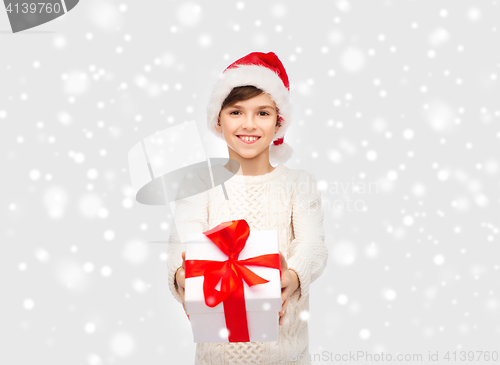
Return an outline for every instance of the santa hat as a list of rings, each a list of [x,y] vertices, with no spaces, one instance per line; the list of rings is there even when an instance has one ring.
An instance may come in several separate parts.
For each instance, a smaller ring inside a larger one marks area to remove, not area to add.
[[[208,129],[218,137],[223,139],[222,133],[218,132],[216,128],[222,104],[226,98],[235,87],[252,85],[262,90],[269,95],[271,99],[275,102],[278,109],[278,117],[281,125],[274,136],[274,140],[270,147],[269,157],[272,164],[284,163],[293,155],[293,148],[284,142],[284,136],[287,129],[291,123],[291,109],[288,77],[285,69],[276,54],[272,52],[267,53],[253,52],[236,61],[227,67],[220,76],[212,91],[207,108],[207,115]]]

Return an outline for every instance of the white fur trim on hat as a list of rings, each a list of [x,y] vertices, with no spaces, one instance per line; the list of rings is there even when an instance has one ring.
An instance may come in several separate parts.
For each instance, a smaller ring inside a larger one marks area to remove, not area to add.
[[[291,123],[291,112],[290,95],[288,90],[284,85],[280,77],[273,71],[265,66],[255,65],[239,65],[238,67],[228,69],[222,73],[212,91],[207,108],[207,121],[208,129],[218,137],[223,139],[222,133],[217,131],[216,127],[222,104],[234,87],[252,85],[262,90],[269,95],[271,99],[275,102],[279,111],[278,115],[282,118],[278,132],[275,133],[274,140],[283,137],[287,129]]]
[[[293,154],[294,150],[293,149],[290,145],[285,142],[281,143],[283,144],[277,145],[276,146],[273,142],[270,146],[269,157],[270,162],[272,165],[283,164],[290,159]]]

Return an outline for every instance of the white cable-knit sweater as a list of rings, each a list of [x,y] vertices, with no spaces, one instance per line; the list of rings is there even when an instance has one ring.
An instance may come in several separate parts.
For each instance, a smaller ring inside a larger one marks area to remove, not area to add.
[[[283,324],[279,329],[278,341],[268,342],[228,343],[199,343],[196,348],[195,363],[200,365],[265,364],[311,364],[307,361],[293,361],[299,359],[308,359],[309,345],[307,314],[309,307],[309,290],[311,283],[322,274],[327,263],[328,253],[324,240],[323,213],[320,193],[313,175],[303,170],[292,170],[279,163],[271,173],[255,176],[235,175],[224,183],[228,198],[227,200],[221,185],[211,189],[211,180],[207,174],[196,175],[200,183],[207,187],[205,192],[178,200],[175,205],[175,212],[168,247],[168,277],[169,287],[174,297],[181,303],[181,296],[175,286],[175,273],[182,264],[181,252],[185,250],[186,233],[205,232],[223,222],[239,219],[245,219],[252,230],[278,230],[279,248],[287,260],[288,267],[296,272],[300,283],[299,289],[290,296]],[[229,172],[221,165],[214,165],[212,170],[220,175],[221,171]]]

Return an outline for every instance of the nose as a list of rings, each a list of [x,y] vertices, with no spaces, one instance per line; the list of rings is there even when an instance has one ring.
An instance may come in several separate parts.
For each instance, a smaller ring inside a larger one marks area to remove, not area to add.
[[[254,115],[253,115],[250,114],[245,117],[242,127],[245,129],[256,129],[257,124],[256,123],[254,119]]]

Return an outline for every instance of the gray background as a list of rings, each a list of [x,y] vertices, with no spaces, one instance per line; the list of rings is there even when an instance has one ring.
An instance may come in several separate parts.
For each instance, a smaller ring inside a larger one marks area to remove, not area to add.
[[[0,364],[192,364],[195,347],[187,318],[168,290],[166,279],[166,245],[148,242],[168,238],[171,219],[168,208],[135,203],[128,170],[127,153],[135,143],[157,131],[191,119],[197,122],[208,157],[227,157],[227,146],[206,131],[205,111],[208,95],[220,72],[235,60],[253,51],[277,53],[290,77],[294,119],[285,139],[296,151],[286,166],[315,174],[323,194],[329,263],[324,273],[312,286],[310,301],[310,352],[319,356],[324,350],[338,355],[356,351],[391,354],[424,354],[439,351],[440,363],[449,351],[500,351],[499,172],[499,1],[317,1],[313,2],[243,1],[194,2],[188,1],[121,1],[85,0],[65,16],[24,33],[11,34],[6,12],[0,12],[0,132],[1,141],[0,276],[2,284]]]

